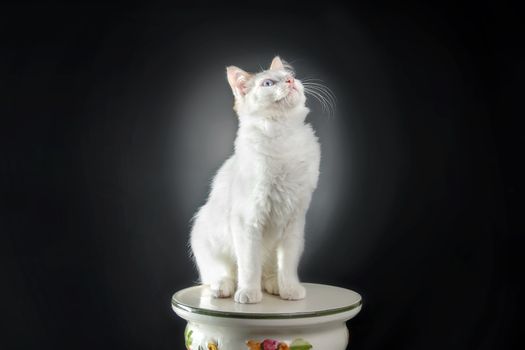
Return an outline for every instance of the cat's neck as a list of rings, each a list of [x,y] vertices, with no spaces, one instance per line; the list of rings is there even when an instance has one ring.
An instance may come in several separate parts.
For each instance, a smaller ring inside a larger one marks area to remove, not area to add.
[[[285,115],[275,117],[261,116],[254,114],[239,114],[239,132],[243,132],[245,130],[257,130],[263,134],[269,136],[275,136],[284,132],[285,133],[290,130],[300,128],[305,125],[304,122],[309,110],[307,107],[300,107],[291,111]]]

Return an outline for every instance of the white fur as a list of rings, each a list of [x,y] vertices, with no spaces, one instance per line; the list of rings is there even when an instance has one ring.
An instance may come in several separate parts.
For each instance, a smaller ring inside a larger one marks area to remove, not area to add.
[[[305,216],[318,181],[320,157],[320,147],[311,125],[304,122],[309,110],[305,106],[305,98],[302,84],[295,79],[295,92],[286,81],[291,73],[276,56],[270,70],[251,75],[235,67],[228,67],[228,76],[236,101],[236,109],[239,116],[239,126],[235,143],[235,152],[220,168],[214,178],[208,200],[195,215],[191,235],[191,247],[199,270],[202,283],[210,286],[215,297],[229,297],[234,294],[235,301],[242,303],[258,303],[262,297],[262,289],[286,299],[301,299],[305,297],[305,290],[300,284],[297,272],[300,257],[303,251]],[[275,79],[276,85],[269,87],[260,85],[267,78]]]

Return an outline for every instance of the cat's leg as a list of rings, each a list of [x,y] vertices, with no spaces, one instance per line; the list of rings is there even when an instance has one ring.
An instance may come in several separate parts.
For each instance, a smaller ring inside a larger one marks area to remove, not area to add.
[[[233,296],[235,291],[235,287],[236,283],[234,275],[234,266],[233,262],[227,261],[223,259],[218,259],[214,262],[221,269],[215,277],[210,279],[209,284],[213,296],[217,298],[225,298]]]
[[[237,259],[237,267],[238,287],[234,297],[235,301],[241,303],[259,303],[262,299],[261,283],[262,269],[262,262],[261,251],[262,235],[261,230],[257,228],[257,225],[242,224],[240,218],[233,219],[231,225],[233,237],[235,252]]]
[[[228,297],[232,296],[235,290],[235,265],[233,257],[227,255],[227,249],[215,240],[215,244],[211,243],[210,238],[216,236],[222,236],[217,230],[224,230],[225,223],[214,220],[209,209],[209,204],[200,209],[192,228],[191,237],[191,247],[199,272],[202,284],[208,285],[212,291],[212,295],[216,297]]]
[[[235,265],[232,259],[226,255],[216,252],[213,247],[205,242],[199,242],[192,245],[193,252],[199,271],[202,283],[209,286],[213,296],[217,298],[224,298],[232,296],[235,291]]]
[[[277,254],[276,247],[273,247],[264,259],[262,277],[262,284],[265,291],[271,294],[279,295],[278,273]]]
[[[294,217],[288,224],[283,233],[283,236],[277,248],[278,276],[279,295],[284,299],[291,300],[296,300],[303,299],[306,295],[305,289],[300,283],[298,275],[298,266],[304,247],[304,238],[305,212],[301,210],[301,213]]]

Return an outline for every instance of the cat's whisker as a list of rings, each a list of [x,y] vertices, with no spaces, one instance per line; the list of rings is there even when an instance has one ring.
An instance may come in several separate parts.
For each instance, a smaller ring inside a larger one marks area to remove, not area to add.
[[[326,87],[326,86],[306,80],[306,83],[303,79],[302,83],[306,93],[311,95],[321,103],[323,109],[329,113],[329,116],[333,116],[335,113],[335,105],[336,101],[335,96],[331,90]]]
[[[304,86],[309,89],[318,91],[319,92],[325,96],[328,99],[335,104],[336,100],[335,96],[330,92],[326,89],[320,86],[306,84],[302,86]]]
[[[324,90],[321,88],[313,86],[308,86],[305,88],[308,88],[310,90],[315,91],[319,93],[324,97],[325,97],[330,104],[334,106],[336,105],[336,101],[335,97],[330,94],[325,90]]]
[[[320,94],[319,93],[312,90],[306,90],[307,93],[311,95],[315,98],[321,103],[323,110],[327,111],[327,112],[331,113],[331,109],[329,103],[326,99],[325,97],[324,97]]]
[[[324,94],[325,94],[335,103],[336,99],[335,95],[330,88],[329,88],[325,85],[321,83],[322,81],[318,79],[306,79],[302,81],[302,82],[304,86],[312,87],[313,88],[317,88],[318,90],[322,90]]]
[[[323,109],[326,105],[326,100],[321,94],[314,90],[305,87],[305,90],[304,88],[305,93],[306,93],[311,95],[322,103]]]
[[[325,109],[332,115],[333,115],[335,111],[335,107],[333,101],[332,101],[324,96],[323,94],[317,91],[313,90],[308,90],[308,93],[312,95],[318,96],[323,102],[325,106]]]
[[[305,81],[307,82],[303,82],[303,86],[304,85],[312,87],[316,87],[321,90],[329,96],[334,102],[336,101],[336,97],[332,90],[323,84],[310,81]]]
[[[305,93],[309,94],[310,95],[320,102],[323,110],[327,112],[330,117],[334,114],[335,110],[334,106],[333,106],[331,101],[326,98],[323,94],[315,90],[305,87]]]

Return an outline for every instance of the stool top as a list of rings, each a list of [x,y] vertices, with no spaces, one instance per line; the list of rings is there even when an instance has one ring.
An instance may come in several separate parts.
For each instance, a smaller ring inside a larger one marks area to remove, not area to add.
[[[326,316],[345,312],[361,307],[362,299],[358,293],[347,289],[327,285],[308,283],[301,283],[306,289],[306,299],[295,301],[284,300],[277,296],[263,293],[262,303],[252,304],[243,304],[237,303],[231,298],[213,298],[207,286],[195,286],[181,290],[172,296],[172,307],[201,315],[231,318],[260,319],[282,319]]]

